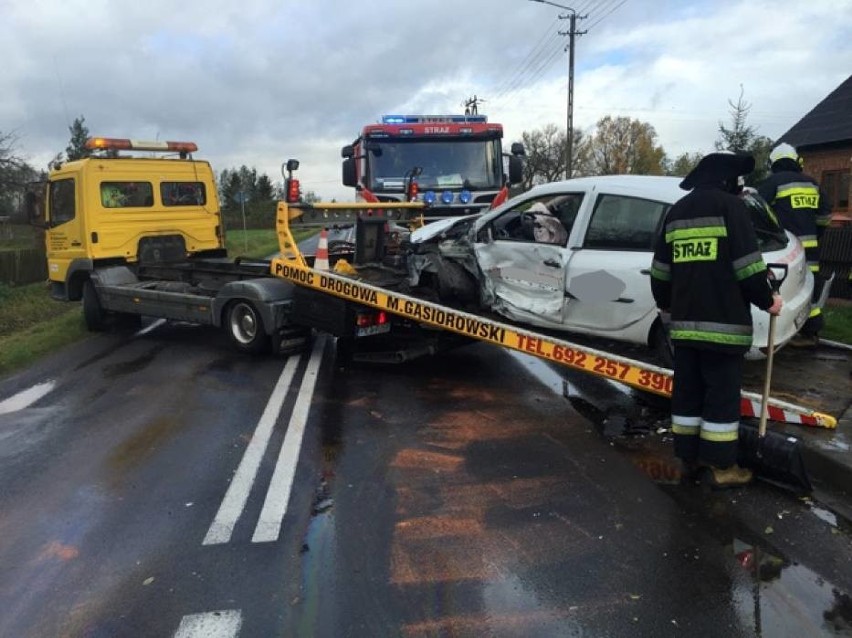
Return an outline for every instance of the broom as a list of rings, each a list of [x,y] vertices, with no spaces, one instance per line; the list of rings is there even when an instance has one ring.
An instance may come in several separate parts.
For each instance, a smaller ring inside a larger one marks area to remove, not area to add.
[[[739,425],[738,458],[739,465],[752,469],[756,475],[771,482],[789,486],[797,491],[810,492],[812,488],[801,453],[800,439],[777,432],[767,432],[768,405],[774,354],[774,343],[776,316],[770,314],[767,350],[767,361],[758,429],[743,423]],[[769,264],[771,286],[774,293],[778,291],[787,274],[787,264]],[[784,271],[781,276],[776,276],[773,269]]]

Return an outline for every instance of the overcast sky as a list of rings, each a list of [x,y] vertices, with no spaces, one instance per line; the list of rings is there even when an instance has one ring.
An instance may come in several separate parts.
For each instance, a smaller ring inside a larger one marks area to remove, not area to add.
[[[505,143],[550,123],[565,128],[568,57],[564,10],[530,0],[467,0],[419,2],[384,0],[144,0],[0,0],[0,131],[18,135],[18,152],[39,169],[68,144],[70,123],[82,114],[92,135],[197,142],[197,158],[209,159],[216,171],[245,164],[279,182],[281,162],[289,158],[300,159],[302,187],[326,198],[351,199],[354,193],[340,185],[340,147],[355,139],[361,127],[387,113],[460,113],[465,99],[475,95],[485,100],[479,111],[505,126]],[[588,130],[604,115],[635,117],[653,124],[666,153],[711,152],[720,121],[729,121],[728,99],[736,101],[742,85],[751,108],[748,122],[773,139],[781,135],[852,73],[852,0],[699,0],[564,0],[586,18],[578,21],[575,60],[574,126]]]

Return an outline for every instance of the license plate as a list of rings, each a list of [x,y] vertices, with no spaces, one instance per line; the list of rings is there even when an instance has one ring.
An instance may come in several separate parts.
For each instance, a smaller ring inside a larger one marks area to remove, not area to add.
[[[809,317],[810,311],[810,306],[805,306],[800,312],[794,320],[794,324],[797,330],[798,330],[802,327]]]
[[[358,327],[356,330],[356,337],[362,337],[371,336],[390,332],[391,326],[389,322],[384,324],[380,324],[363,327]]]

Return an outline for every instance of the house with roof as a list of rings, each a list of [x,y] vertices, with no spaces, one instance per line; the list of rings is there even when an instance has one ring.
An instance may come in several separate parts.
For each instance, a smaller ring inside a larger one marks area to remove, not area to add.
[[[804,170],[819,182],[832,207],[832,227],[827,230],[821,241],[821,270],[825,273],[833,272],[836,277],[831,289],[831,297],[852,298],[852,209],[849,202],[852,197],[852,181],[850,177],[852,166],[852,74],[777,140],[791,144],[796,148],[804,163]]]
[[[819,182],[831,204],[835,223],[852,222],[852,212],[850,208],[852,156],[852,74],[805,115],[791,128],[779,138],[778,142],[786,142],[795,147],[804,162],[804,170]]]

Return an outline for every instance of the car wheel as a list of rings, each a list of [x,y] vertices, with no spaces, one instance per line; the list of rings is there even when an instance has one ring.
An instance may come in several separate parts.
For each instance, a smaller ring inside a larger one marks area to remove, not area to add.
[[[90,279],[84,282],[82,294],[82,303],[84,320],[89,331],[98,332],[104,331],[106,327],[106,313],[102,307],[100,302],[94,284]]]
[[[230,340],[238,350],[250,353],[259,353],[267,350],[270,342],[265,330],[262,318],[253,304],[247,301],[239,300],[232,303],[228,308],[226,320],[226,327]]]

